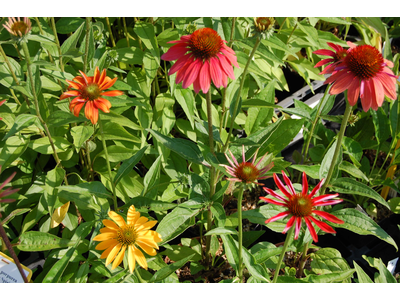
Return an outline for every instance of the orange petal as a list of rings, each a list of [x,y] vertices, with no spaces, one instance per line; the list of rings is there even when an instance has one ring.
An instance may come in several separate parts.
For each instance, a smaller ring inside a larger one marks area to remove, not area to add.
[[[100,86],[102,85],[104,80],[106,77],[106,69],[103,69],[103,70],[97,83],[98,83],[99,87]]]
[[[109,240],[103,241],[98,244],[95,248],[97,250],[104,250],[111,247],[112,248],[116,246],[114,245],[118,244],[118,241],[115,239],[111,239]]]
[[[107,113],[111,112],[109,110],[110,107],[111,109],[111,104],[108,100],[100,98],[92,102],[94,102],[95,107],[102,110],[103,112]]]
[[[121,244],[117,244],[111,251],[107,257],[105,265],[107,266],[108,264],[112,262],[117,254],[121,248],[122,246]]]
[[[79,71],[83,78],[87,86],[90,82],[89,78],[86,76],[86,74],[79,70]]]
[[[71,90],[71,91],[64,92],[60,97],[60,100],[71,97],[75,97],[80,95],[81,94],[80,91],[75,90]]]
[[[126,225],[126,223],[122,216],[121,216],[113,211],[110,211],[108,214],[111,219],[119,226],[122,227]]]
[[[98,83],[98,81],[100,77],[100,72],[98,67],[97,65],[94,72],[94,76],[93,81],[94,83]]]
[[[69,83],[70,87],[80,90],[78,89],[81,89],[83,87],[82,84],[68,80],[65,80]]]
[[[106,219],[105,219],[102,221],[105,226],[111,229],[118,230],[119,230],[119,228],[115,223],[110,220]]]
[[[100,89],[103,90],[105,90],[109,88],[114,85],[114,84],[118,78],[116,77],[108,81],[106,81],[102,84],[100,85]]]
[[[119,96],[124,94],[124,92],[117,90],[110,90],[112,91],[108,91],[101,93],[101,96],[109,96],[107,97],[114,96]]]
[[[85,102],[81,103],[78,103],[74,106],[73,111],[73,112],[76,117],[79,117],[80,110],[81,110],[85,103]]]
[[[119,253],[115,259],[112,265],[112,270],[116,268],[119,264],[120,265],[123,259],[125,252],[126,246],[124,245]]]

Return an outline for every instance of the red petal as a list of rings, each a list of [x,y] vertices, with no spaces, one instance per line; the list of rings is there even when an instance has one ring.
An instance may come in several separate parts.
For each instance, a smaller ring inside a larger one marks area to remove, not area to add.
[[[119,96],[124,94],[124,92],[117,90],[112,90],[110,91],[103,92],[102,91],[101,96],[109,96],[107,97],[114,96]]]
[[[286,189],[283,184],[280,180],[278,176],[274,173],[273,175],[274,179],[275,182],[282,193],[290,199],[292,196]]]
[[[199,78],[198,76],[200,86],[203,92],[203,93],[207,93],[210,87],[211,83],[210,68],[208,60],[204,61],[203,65],[200,71]]]
[[[313,226],[309,220],[310,216],[304,218],[307,226],[314,241],[314,242],[318,242],[318,236]]]
[[[322,211],[316,210],[314,210],[311,212],[333,223],[342,224],[344,223],[344,221],[329,213]]]
[[[219,60],[214,57],[211,57],[210,60],[210,70],[211,78],[214,84],[217,88],[220,88],[222,84],[222,80],[221,79],[222,73],[221,68],[219,62]]]
[[[269,219],[265,221],[266,224],[272,222],[276,221],[285,217],[291,213],[288,211],[284,211],[286,212],[282,212]]]
[[[303,185],[302,194],[305,195],[308,193],[308,184],[307,177],[305,172],[303,172],[302,177],[303,181]]]
[[[292,193],[292,195],[295,195],[296,193],[292,184],[290,180],[287,176],[283,170],[282,171],[282,175],[286,184],[289,188],[289,189]]]

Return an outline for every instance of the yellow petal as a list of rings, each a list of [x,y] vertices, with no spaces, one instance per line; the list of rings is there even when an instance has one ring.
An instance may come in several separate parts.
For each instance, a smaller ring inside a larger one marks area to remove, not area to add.
[[[111,251],[107,257],[105,265],[107,266],[110,262],[112,262],[117,254],[121,248],[122,246],[121,244],[117,244]]]
[[[124,245],[119,253],[115,259],[112,265],[112,270],[116,268],[119,264],[120,265],[123,259],[125,252],[126,246]]]
[[[141,225],[136,228],[137,231],[147,230],[153,227],[154,227],[157,222],[158,221],[151,221],[147,222]]]
[[[102,221],[105,226],[111,229],[118,230],[119,230],[119,228],[113,221],[106,219],[105,219]]]
[[[54,228],[58,226],[64,219],[66,214],[67,214],[70,204],[70,202],[68,202],[54,210],[51,221],[51,228]]]
[[[100,259],[104,259],[108,257],[109,253],[111,252],[114,247],[110,247],[108,248],[104,251],[100,257]]]
[[[118,245],[118,241],[115,239],[109,239],[111,240],[107,240],[100,243],[94,248],[97,250],[104,250],[111,247],[112,249],[117,243]]]
[[[144,252],[151,256],[155,256],[157,253],[157,252],[154,248],[149,246],[145,243],[144,243],[141,241],[137,240],[136,243]]]
[[[133,272],[135,268],[135,262],[136,264],[135,256],[133,250],[134,249],[132,245],[130,245],[128,249],[128,261],[130,272],[130,273],[134,273]]]
[[[143,254],[139,249],[134,246],[133,245],[133,249],[134,255],[136,259],[140,266],[147,270],[147,262]]]
[[[129,208],[127,216],[127,223],[130,225],[134,224],[138,219],[140,217],[140,213],[136,211],[135,210],[134,206],[133,205]]]
[[[141,216],[143,217],[141,217],[136,221],[135,228],[137,228],[141,225],[147,222],[148,220],[148,218]]]
[[[105,228],[101,228],[100,231],[102,233],[106,233],[108,232],[116,234],[116,231],[113,229],[107,228],[109,227],[103,227]]]
[[[126,225],[126,223],[122,216],[119,215],[113,211],[109,211],[109,213],[108,214],[111,219],[120,227],[122,227]]]
[[[105,232],[107,233],[102,233],[98,235],[93,238],[94,241],[102,241],[112,239],[117,237],[117,236],[116,232]]]

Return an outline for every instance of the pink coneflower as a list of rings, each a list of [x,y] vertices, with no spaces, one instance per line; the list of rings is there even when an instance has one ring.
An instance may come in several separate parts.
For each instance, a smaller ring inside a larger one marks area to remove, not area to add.
[[[183,89],[193,84],[194,92],[198,93],[201,89],[203,93],[207,93],[210,87],[212,81],[216,87],[227,86],[228,78],[235,79],[232,65],[239,67],[234,51],[225,45],[226,41],[222,40],[218,33],[214,30],[210,28],[201,28],[189,35],[182,36],[179,41],[172,41],[167,43],[176,43],[166,53],[161,56],[162,60],[170,61],[177,60],[170,70],[168,76],[177,72],[176,83],[182,82]]]
[[[275,183],[286,198],[280,195],[268,188],[264,187],[263,189],[278,200],[274,200],[264,197],[259,198],[271,204],[287,207],[287,210],[265,221],[265,223],[274,222],[287,216],[291,216],[283,232],[286,233],[295,223],[295,239],[298,238],[303,218],[309,230],[314,241],[314,242],[318,242],[318,237],[314,228],[311,222],[313,222],[322,230],[329,233],[336,233],[332,227],[325,223],[313,217],[312,214],[316,215],[331,222],[339,224],[343,224],[344,222],[331,214],[314,208],[316,207],[336,204],[343,201],[342,199],[334,200],[328,200],[338,196],[338,194],[324,195],[314,197],[321,187],[324,180],[321,180],[317,186],[308,195],[308,184],[306,175],[303,171],[303,185],[301,193],[296,193],[290,180],[282,170],[283,178],[290,191],[288,191],[275,173],[273,174]]]
[[[0,100],[0,107],[4,102],[5,104],[6,100],[2,100],[1,102]],[[1,120],[2,120],[1,116],[0,119]]]
[[[351,106],[356,105],[359,96],[364,111],[368,111],[370,107],[375,111],[383,104],[385,95],[394,101],[397,97],[396,92],[396,81],[397,77],[393,73],[388,67],[393,68],[393,63],[383,58],[377,49],[369,45],[363,45],[357,46],[352,43],[348,42],[350,48],[344,58],[335,68],[336,72],[325,81],[325,83],[332,83],[332,87],[330,90],[330,95],[336,95],[348,89],[348,101]]]
[[[327,43],[334,51],[326,49],[323,49],[317,50],[313,52],[315,54],[327,56],[331,56],[333,58],[330,58],[324,59],[317,63],[314,67],[315,68],[328,64],[330,64],[319,74],[328,74],[333,73],[336,66],[343,60],[347,53],[347,49],[344,49],[342,46],[328,42]]]
[[[244,145],[242,145],[242,162],[238,164],[238,162],[230,150],[229,151],[232,161],[226,153],[225,155],[231,166],[226,165],[222,165],[233,178],[227,178],[227,180],[237,182],[242,182],[247,184],[252,183],[259,185],[264,185],[255,181],[265,179],[272,176],[263,176],[274,166],[273,162],[264,167],[259,168],[267,154],[266,154],[255,164],[256,159],[259,148],[255,153],[251,162],[246,162],[245,156]]]
[[[31,23],[29,19],[30,18],[24,17],[22,21],[18,16],[17,20],[13,17],[8,17],[8,22],[5,22],[5,24],[3,24],[4,28],[13,35],[22,37],[24,35],[28,34],[28,33],[31,29]]]
[[[87,76],[83,71],[79,71],[82,76],[76,76],[72,81],[66,80],[69,84],[68,90],[61,95],[60,100],[71,97],[75,97],[70,103],[69,107],[76,117],[78,117],[81,110],[85,104],[85,116],[91,121],[92,125],[97,123],[99,114],[98,109],[102,110],[104,112],[108,114],[112,104],[101,96],[119,96],[123,94],[123,92],[118,90],[103,91],[113,86],[117,79],[117,77],[112,79],[106,75],[106,68],[100,74],[99,68],[95,67],[94,76]]]

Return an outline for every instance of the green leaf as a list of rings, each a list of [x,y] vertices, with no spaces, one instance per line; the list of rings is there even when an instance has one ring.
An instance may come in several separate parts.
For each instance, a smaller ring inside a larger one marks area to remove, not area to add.
[[[166,278],[184,265],[196,254],[194,253],[180,260],[166,266],[157,271],[152,277],[149,281],[149,283],[158,282]]]
[[[69,239],[64,239],[48,233],[37,231],[30,231],[22,234],[19,239],[19,243],[17,247],[19,250],[29,252],[42,251],[73,246],[76,242]]]
[[[239,263],[238,254],[238,249],[234,242],[234,240],[231,236],[227,235],[220,235],[221,239],[222,239],[226,257],[229,263],[233,269],[237,271],[238,269],[238,261]]]
[[[151,129],[147,129],[156,139],[166,147],[171,150],[175,152],[181,156],[189,161],[199,164],[203,163],[204,159],[200,150],[196,144],[191,141],[178,138],[171,138],[161,134],[158,132]]]
[[[376,29],[379,34],[383,37],[385,37],[386,33],[386,28],[379,17],[358,17],[357,19],[361,20],[363,23]]]
[[[400,214],[400,197],[394,197],[396,198],[392,198],[388,200],[388,203],[391,209],[391,211],[397,214]]]
[[[222,235],[227,234],[234,235],[238,235],[238,232],[234,229],[227,228],[223,227],[218,227],[213,229],[212,229],[205,234],[205,236],[212,235]]]
[[[110,122],[116,123],[122,126],[130,128],[134,130],[142,130],[142,128],[138,125],[126,117],[122,115],[120,115],[112,111],[110,111],[110,112],[106,114],[102,114],[101,119],[104,121],[112,121]],[[106,123],[108,122],[103,122]]]
[[[333,248],[322,248],[316,252],[311,254],[312,261],[311,263],[311,267],[314,273],[319,274],[326,274],[346,271],[350,269],[350,268],[345,259],[341,255],[339,251]]]
[[[212,212],[219,227],[223,227],[225,224],[226,219],[226,215],[224,207],[220,204],[222,203],[214,202],[211,207],[210,206]],[[225,184],[228,185],[230,184]]]
[[[53,266],[42,281],[44,283],[59,282],[71,259],[75,251],[81,240],[85,238],[90,232],[93,226],[93,222],[86,222],[79,226],[71,240],[71,242],[74,242],[74,246],[70,248],[62,258],[57,262]]]
[[[195,101],[192,90],[187,89],[183,89],[180,85],[178,86],[177,86],[175,90],[174,95],[177,101],[180,105],[185,113],[187,117],[190,122],[192,129],[194,129],[194,117]]]
[[[352,23],[342,19],[343,18],[335,17],[316,17],[319,19],[325,22],[336,24],[347,25],[351,25]]]
[[[379,107],[377,111],[373,110],[370,111],[374,125],[375,129],[375,133],[379,146],[389,138],[391,132],[390,131],[389,120],[386,114],[382,108],[383,107]]]
[[[71,128],[71,134],[74,140],[74,144],[76,148],[77,152],[79,152],[79,150],[82,146],[84,149],[84,143],[93,135],[94,131],[94,130],[93,126],[88,125],[90,126],[76,126]]]
[[[61,17],[56,23],[57,34],[68,34],[78,29],[85,21],[84,19],[77,17]]]
[[[72,50],[75,48],[81,34],[83,30],[85,23],[86,22],[82,22],[82,23],[74,33],[69,37],[65,40],[61,46],[61,53],[64,54],[71,50]]]
[[[29,147],[31,148],[35,151],[40,153],[43,154],[52,154],[54,153],[48,137],[47,136],[31,141],[30,140]],[[52,139],[57,153],[66,151],[72,144],[66,139],[62,137],[57,136],[53,136]]]
[[[12,136],[6,140],[0,154],[0,165],[2,166],[2,170],[4,170],[10,165],[24,153],[29,144],[29,139],[26,139],[23,137]]]
[[[158,44],[155,35],[154,27],[152,24],[139,21],[135,23],[134,31],[139,37],[147,48],[149,50],[156,60],[158,65],[160,65],[160,56]]]
[[[21,114],[16,117],[13,126],[8,133],[4,136],[2,140],[5,140],[16,133],[34,124],[39,127],[42,128],[38,118],[36,115]]]
[[[92,209],[97,210],[95,211],[100,210],[100,209],[97,204],[94,203],[93,198],[91,194],[87,188],[84,188],[77,185],[73,186],[61,186],[57,188],[59,192],[58,195],[60,199],[64,199],[64,202],[70,201],[75,203],[79,209],[88,210]]]
[[[146,197],[139,196],[137,197],[132,198],[122,207],[129,207],[130,205],[134,205],[137,210],[140,210],[142,208],[146,208],[153,211],[166,211],[172,209],[174,209],[177,205],[176,203],[172,203],[161,201],[151,199]]]
[[[134,154],[133,156],[126,160],[125,160],[119,168],[114,178],[114,182],[115,186],[118,184],[121,179],[121,178],[130,173],[134,166],[140,161],[148,147],[148,145],[147,145],[141,149]]]
[[[140,48],[132,47],[128,47],[126,48],[122,48],[116,49],[116,50],[118,54],[118,61],[120,61],[126,64],[135,65],[140,65],[143,63],[143,59],[144,53]]]
[[[344,221],[344,224],[332,224],[338,228],[344,228],[351,231],[361,235],[373,235],[386,242],[394,246],[398,250],[396,243],[391,236],[386,233],[380,226],[373,221],[370,217],[355,209],[348,208],[332,212],[331,213],[340,219]]]
[[[339,170],[345,171],[346,172],[354,177],[361,179],[362,179],[368,182],[369,180],[367,176],[359,169],[354,165],[351,163],[347,161],[342,161],[339,166]]]
[[[163,255],[167,255],[172,261],[178,261],[183,257],[187,257],[193,254],[194,254],[193,258],[190,260],[195,262],[201,260],[201,254],[197,252],[193,249],[188,246],[182,245],[184,246],[178,245],[169,245],[167,249],[161,253],[159,254]]]
[[[337,282],[341,282],[351,277],[355,270],[351,269],[346,271],[340,272],[336,272],[323,275],[309,275],[303,280],[307,280],[308,282],[315,283],[324,283]]]
[[[76,123],[81,122],[87,121],[88,119],[83,116],[75,117],[72,113],[60,110],[58,110],[54,112],[48,117],[46,124],[47,123],[49,127],[57,127],[76,122]]]
[[[105,122],[103,130],[104,138],[106,140],[123,140],[133,142],[140,143],[141,141],[138,137],[131,134],[119,124],[118,123],[110,122]]]
[[[143,181],[144,187],[143,192],[142,190],[142,195],[152,199],[153,198],[157,195],[158,188],[153,188],[158,185],[160,178],[160,168],[162,155],[160,155],[154,162],[146,174]]]
[[[319,179],[321,180],[324,178],[326,178],[330,168],[333,163],[335,164],[334,172],[333,173],[332,178],[335,179],[338,175],[338,170],[337,166],[342,160],[342,149],[340,148],[339,154],[337,158],[336,162],[332,162],[333,157],[335,153],[337,143],[336,139],[335,142],[331,144],[330,148],[329,149],[326,153],[321,163],[321,165],[319,173]]]
[[[290,165],[290,168],[297,170],[301,172],[304,172],[309,176],[314,179],[319,179],[320,165],[318,164],[314,164],[316,165]]]
[[[381,258],[379,258],[379,276],[376,278],[375,279],[376,283],[397,283],[396,278],[394,277],[383,263]]]
[[[360,283],[373,283],[373,281],[371,279],[359,265],[354,261],[353,262],[357,275],[358,281]]]
[[[16,216],[21,215],[27,212],[31,211],[31,209],[27,208],[19,208],[21,209],[16,209],[9,213],[8,214],[0,223],[4,226],[5,225],[9,222]]]
[[[133,150],[122,146],[112,145],[107,147],[108,157],[106,157],[104,149],[97,155],[101,157],[102,157],[107,160],[107,159],[111,162],[120,162],[130,158],[132,155]]]
[[[371,198],[375,200],[384,206],[390,209],[390,207],[386,201],[381,197],[379,193],[378,193],[370,187],[358,181],[353,178],[338,178],[332,183],[331,190],[340,193],[349,194],[353,195],[354,194],[363,196]]]
[[[191,209],[178,206],[169,213],[162,219],[157,228],[157,232],[161,235],[162,239],[161,245],[169,241],[175,237],[175,233],[178,232],[180,233],[187,229],[188,226],[187,221],[194,216],[198,214],[199,209]],[[183,226],[184,230],[180,227]]]

